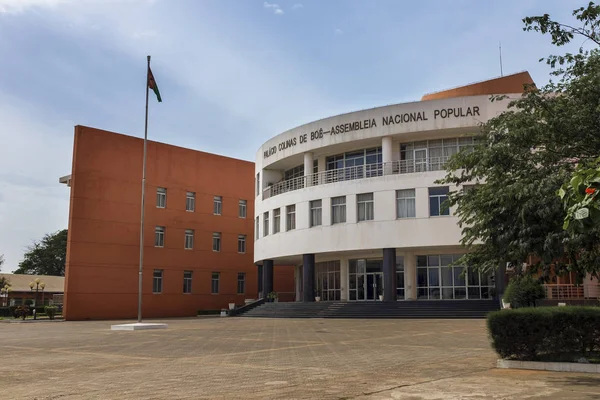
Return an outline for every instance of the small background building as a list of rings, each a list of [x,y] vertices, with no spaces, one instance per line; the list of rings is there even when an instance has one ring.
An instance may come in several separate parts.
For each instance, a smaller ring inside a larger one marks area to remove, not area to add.
[[[27,299],[31,299],[34,305],[48,305],[52,304],[57,305],[61,305],[64,292],[65,278],[61,276],[33,275],[17,274],[10,274],[0,273],[0,279],[5,278],[10,287],[10,291],[7,295],[3,293],[0,302],[1,306],[14,306],[23,305]],[[29,284],[37,279],[40,279],[40,286],[37,292],[37,302],[35,286],[32,291]]]

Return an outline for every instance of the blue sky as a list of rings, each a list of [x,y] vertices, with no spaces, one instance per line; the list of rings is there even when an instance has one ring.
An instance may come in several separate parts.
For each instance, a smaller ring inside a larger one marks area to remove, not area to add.
[[[330,0],[266,1],[251,0],[0,0],[0,226],[0,252],[7,259],[2,271],[13,271],[20,261],[26,246],[46,233],[68,227],[69,189],[58,183],[58,177],[70,173],[74,124],[87,125],[137,136],[143,136],[146,54],[152,54],[152,66],[164,103],[151,102],[149,136],[153,140],[253,161],[258,147],[270,137],[298,125],[338,113],[419,99],[422,94],[499,76],[498,43],[502,42],[505,74],[528,70],[539,85],[548,81],[548,68],[537,59],[565,49],[553,49],[547,37],[522,31],[522,17],[547,13],[560,20],[572,22],[571,11],[587,1],[551,0]]]

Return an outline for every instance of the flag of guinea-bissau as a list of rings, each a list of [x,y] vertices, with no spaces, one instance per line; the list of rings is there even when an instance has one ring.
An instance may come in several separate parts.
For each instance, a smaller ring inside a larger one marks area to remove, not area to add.
[[[148,68],[148,87],[153,90],[157,98],[158,102],[162,102],[162,100],[158,87],[151,70],[149,66]]]

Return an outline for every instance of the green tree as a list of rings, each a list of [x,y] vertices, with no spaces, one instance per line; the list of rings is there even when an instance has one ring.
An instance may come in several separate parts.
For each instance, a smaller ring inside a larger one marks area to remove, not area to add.
[[[562,229],[565,212],[561,200],[556,194],[565,182],[569,182],[576,166],[600,156],[600,136],[598,130],[600,119],[600,53],[597,48],[588,51],[581,48],[577,53],[543,58],[553,70],[551,74],[559,79],[540,88],[528,85],[522,97],[510,100],[507,111],[483,124],[473,152],[460,152],[449,161],[445,178],[439,183],[459,185],[477,183],[475,190],[452,190],[448,203],[456,207],[463,236],[462,243],[469,252],[457,262],[488,272],[508,264],[518,269],[530,260],[548,276],[553,264],[559,274],[572,270],[581,281],[589,271],[596,277],[600,271],[599,229],[595,228],[582,232],[568,232]],[[597,45],[600,7],[591,2],[587,7],[574,10],[573,15],[581,22],[581,27],[572,27],[552,20],[549,15],[524,18],[525,30],[550,34],[553,45],[562,46],[579,34]]]
[[[46,234],[41,241],[33,243],[28,249],[24,256],[24,260],[20,262],[18,269],[13,272],[19,274],[46,275],[64,276],[66,259],[67,235],[67,229],[51,234]]]

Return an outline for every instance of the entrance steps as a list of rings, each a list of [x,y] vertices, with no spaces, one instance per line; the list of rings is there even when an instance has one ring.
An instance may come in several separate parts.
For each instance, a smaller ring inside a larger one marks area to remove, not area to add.
[[[414,301],[382,302],[378,301],[364,302],[312,302],[308,303],[298,302],[287,302],[267,303],[241,314],[242,317],[284,318],[359,318],[363,319],[376,318],[436,319],[461,319],[485,318],[488,313],[499,309],[499,304],[493,300],[455,300],[441,301],[420,300]]]

